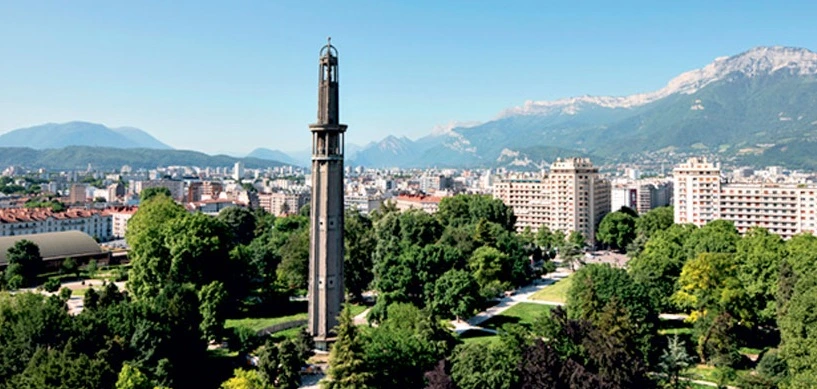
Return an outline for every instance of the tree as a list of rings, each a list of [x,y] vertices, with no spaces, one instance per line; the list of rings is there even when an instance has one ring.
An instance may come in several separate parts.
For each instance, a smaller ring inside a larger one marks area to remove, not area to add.
[[[144,203],[156,197],[163,196],[168,198],[172,198],[172,193],[168,188],[162,187],[153,187],[151,188],[147,188],[142,190],[140,194],[140,203]]]
[[[202,318],[200,329],[206,340],[219,340],[222,334],[226,317],[226,308],[224,305],[227,298],[227,294],[222,283],[218,281],[214,281],[201,288],[198,293]]]
[[[784,312],[779,319],[781,339],[781,354],[788,366],[790,387],[810,387],[817,379],[817,336],[813,335],[817,333],[817,276],[813,273],[800,274]]]
[[[685,249],[688,259],[695,258],[698,254],[705,253],[733,253],[736,251],[737,243],[740,237],[732,222],[723,220],[714,220],[699,229],[694,230],[685,243]]]
[[[344,260],[344,280],[346,292],[351,295],[353,299],[360,299],[363,292],[368,289],[373,279],[373,255],[377,242],[375,241],[373,225],[371,219],[354,210],[350,210],[345,213],[344,230],[345,255]]]
[[[115,386],[116,389],[151,389],[155,386],[151,382],[140,370],[128,363],[124,363],[119,373]]]
[[[278,250],[281,258],[281,262],[278,268],[280,274],[280,278],[285,281],[287,286],[293,290],[302,289],[306,289],[308,284],[309,268],[309,243],[310,239],[308,229],[305,228],[288,235],[285,242]]]
[[[567,307],[571,318],[588,321],[606,334],[608,338],[616,339],[618,343],[643,356],[648,356],[658,322],[658,312],[652,304],[647,288],[633,280],[631,276],[623,269],[612,267],[608,265],[591,264],[583,267],[574,274],[572,283],[567,295]]]
[[[628,262],[629,271],[635,280],[645,285],[649,290],[654,304],[661,310],[674,309],[674,304],[670,299],[677,289],[677,281],[680,275],[686,259],[685,242],[695,229],[693,225],[674,225],[668,229],[656,232],[645,245],[644,250]]]
[[[266,386],[258,370],[245,370],[240,368],[234,369],[233,377],[222,383],[220,387],[222,389],[266,389]]]
[[[493,344],[487,346],[474,343],[466,343],[456,347],[452,359],[451,375],[458,388],[465,389],[508,389],[513,387],[518,377],[516,364],[517,358],[511,354],[509,349]]]
[[[276,388],[283,389],[296,389],[301,385],[300,371],[303,361],[300,357],[297,347],[291,340],[285,340],[278,345],[278,361],[279,371],[277,377],[277,383]]]
[[[507,263],[509,259],[507,255],[493,247],[484,246],[477,249],[468,260],[468,268],[471,270],[473,277],[480,286],[481,294],[486,297],[494,297],[510,286],[503,282],[502,271],[505,263]]]
[[[268,338],[258,354],[258,372],[261,378],[266,385],[272,387],[276,384],[279,374],[280,366],[279,349],[272,339]]]
[[[55,292],[60,289],[61,284],[58,278],[49,278],[43,285],[43,289],[47,292],[51,292],[51,293]]]
[[[621,211],[617,211],[605,215],[598,228],[598,232],[597,236],[598,240],[615,248],[621,250],[625,249],[636,237],[636,218],[627,213]]]
[[[566,238],[566,243],[570,244],[580,249],[584,249],[587,245],[586,238],[582,232],[578,231],[571,231],[567,239]]]
[[[78,263],[72,257],[68,257],[61,263],[61,271],[66,274],[74,274],[76,278],[79,278],[79,274],[80,270]]]
[[[85,270],[89,278],[94,278],[98,269],[98,264],[96,260],[95,259],[91,259],[87,264],[85,267]]]
[[[388,306],[386,318],[376,327],[366,332],[363,337],[363,348],[367,370],[372,372],[371,385],[375,387],[399,387],[414,388],[423,386],[424,374],[452,349],[454,341],[449,329],[441,325],[438,317],[429,314],[428,310],[422,310],[410,304],[402,303]]]
[[[347,304],[339,318],[339,323],[335,330],[337,335],[336,340],[332,347],[329,358],[329,367],[326,380],[321,381],[323,389],[362,389],[369,388],[372,377],[372,373],[368,371],[364,363],[364,357],[361,346],[351,313],[350,308]]]
[[[445,273],[435,282],[433,298],[431,305],[433,312],[442,315],[452,315],[458,320],[461,318],[468,318],[479,304],[479,286],[476,281],[469,272],[462,270],[456,270],[452,269]]]
[[[774,324],[776,317],[776,297],[779,279],[779,270],[785,254],[785,247],[782,239],[777,235],[772,234],[763,228],[752,228],[738,241],[735,259],[738,264],[737,277],[746,293],[746,298],[751,306],[747,311],[750,315],[751,323],[766,325]]]
[[[674,389],[680,388],[680,377],[682,373],[688,369],[693,361],[691,357],[687,354],[684,342],[679,340],[677,334],[670,339],[667,347],[661,356],[658,366],[660,372],[667,386]]]
[[[39,248],[35,243],[25,239],[16,242],[7,251],[6,257],[8,265],[5,271],[5,276],[7,281],[12,289],[16,289],[16,287],[33,285],[36,281],[38,274],[42,271],[43,263]],[[14,283],[19,284],[12,287]]]
[[[656,233],[670,228],[674,223],[674,217],[673,208],[669,206],[652,209],[652,210],[640,216],[636,219],[636,235],[642,235],[649,239]]]
[[[233,234],[235,238],[235,244],[241,244],[245,245],[250,243],[254,239],[256,226],[256,217],[250,209],[243,207],[229,207],[221,210],[218,215],[218,219],[227,226],[227,227]]]
[[[131,260],[132,267],[129,277],[129,291],[137,298],[152,296],[156,296],[161,288],[167,281],[170,270],[171,255],[164,239],[168,235],[167,226],[172,220],[188,217],[185,209],[166,196],[153,196],[143,201],[139,209],[128,222],[128,228],[126,232],[126,240],[131,248],[128,255]]]

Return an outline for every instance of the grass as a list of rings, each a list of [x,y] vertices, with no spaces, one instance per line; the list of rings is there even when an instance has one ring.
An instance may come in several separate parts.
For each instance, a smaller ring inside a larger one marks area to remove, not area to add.
[[[259,331],[270,326],[286,322],[297,320],[305,320],[309,317],[307,313],[298,313],[292,315],[267,318],[254,318],[232,319],[228,319],[225,324],[225,328],[244,327],[249,328],[255,331]]]
[[[76,289],[72,290],[72,296],[75,296],[84,297],[88,290],[91,289],[90,287],[88,288]]]
[[[225,328],[244,327],[251,329],[255,331],[259,331],[265,328],[282,323],[297,320],[305,320],[309,317],[306,311],[284,316],[272,317],[266,317],[258,318],[252,317],[237,319],[228,319],[225,324]],[[350,309],[353,316],[357,315],[365,311],[368,307],[364,305],[351,304]],[[297,328],[295,328],[279,332],[275,335],[289,331],[294,330],[293,334],[297,334]]]
[[[292,340],[296,338],[301,330],[306,328],[306,326],[300,326],[294,327],[289,329],[277,332],[271,335],[274,341],[279,342],[288,339]]]
[[[572,283],[572,275],[558,281],[551,285],[545,287],[531,296],[530,299],[535,300],[564,303],[566,302],[567,293]]]
[[[513,323],[522,325],[530,328],[535,320],[540,316],[550,311],[551,306],[533,303],[518,303],[500,314],[496,315],[482,323],[482,327],[493,329],[499,329],[505,324]]]
[[[458,336],[465,344],[474,343],[485,345],[493,344],[499,342],[499,336],[485,331],[477,330],[467,330]]]

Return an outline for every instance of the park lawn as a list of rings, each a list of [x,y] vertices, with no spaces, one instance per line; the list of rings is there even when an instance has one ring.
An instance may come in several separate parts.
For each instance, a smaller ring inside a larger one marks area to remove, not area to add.
[[[505,324],[511,323],[520,324],[530,328],[536,319],[542,315],[550,311],[551,307],[547,305],[532,303],[526,303],[522,302],[515,305],[500,314],[496,315],[481,324],[482,327],[499,330]]]
[[[72,296],[75,296],[84,297],[88,290],[92,288],[89,287],[88,288],[74,289],[72,291]]]
[[[533,294],[529,299],[543,301],[565,303],[566,299],[567,293],[572,283],[572,275],[569,276],[541,289],[541,290]]]
[[[255,331],[260,331],[265,328],[282,323],[297,320],[306,320],[309,314],[305,313],[299,313],[292,315],[267,318],[253,318],[231,319],[226,320],[225,328],[243,327],[251,329]]]
[[[501,338],[497,335],[489,332],[478,330],[471,329],[465,331],[459,335],[459,339],[463,341],[463,343],[467,344],[474,343],[482,345],[488,345],[498,343]]]
[[[308,319],[308,312],[301,312],[294,314],[285,316],[262,318],[253,318],[231,319],[226,320],[225,328],[245,327],[255,331],[259,331],[265,328],[278,324],[291,321]],[[351,304],[350,309],[353,316],[359,314],[369,307],[368,306]],[[297,335],[297,330],[293,333]]]

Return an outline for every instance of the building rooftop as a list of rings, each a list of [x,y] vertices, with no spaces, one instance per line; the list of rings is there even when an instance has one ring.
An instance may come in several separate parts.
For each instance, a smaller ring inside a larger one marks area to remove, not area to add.
[[[40,253],[43,259],[90,255],[103,253],[97,242],[89,235],[79,231],[65,231],[58,232],[0,237],[0,266],[5,266],[7,263],[7,251],[17,242],[23,240],[28,240],[34,242],[39,247]]]

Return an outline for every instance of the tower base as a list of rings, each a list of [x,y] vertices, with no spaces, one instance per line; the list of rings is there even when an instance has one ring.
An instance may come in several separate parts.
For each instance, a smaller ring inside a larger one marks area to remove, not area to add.
[[[315,349],[328,352],[331,351],[331,345],[338,339],[335,337],[327,337],[317,336],[313,338],[315,343]]]

